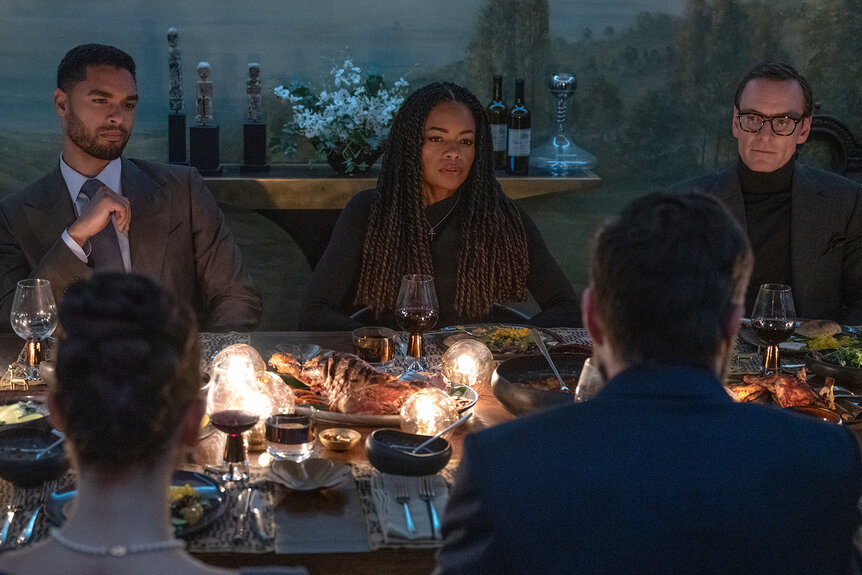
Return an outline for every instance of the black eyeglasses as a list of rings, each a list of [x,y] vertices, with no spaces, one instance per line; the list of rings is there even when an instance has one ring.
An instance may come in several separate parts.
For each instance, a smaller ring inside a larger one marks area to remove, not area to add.
[[[793,134],[797,125],[802,119],[797,119],[787,116],[767,116],[757,113],[749,112],[747,113],[738,113],[737,116],[739,123],[741,129],[747,132],[756,133],[760,131],[765,123],[769,121],[773,132],[777,135],[782,136],[789,136]]]

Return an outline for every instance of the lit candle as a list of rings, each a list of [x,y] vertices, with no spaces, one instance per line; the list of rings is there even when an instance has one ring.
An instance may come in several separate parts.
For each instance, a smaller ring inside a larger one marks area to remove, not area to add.
[[[493,356],[484,344],[471,338],[467,338],[459,341],[452,345],[444,354],[442,360],[442,368],[443,374],[452,384],[459,385],[476,386],[490,381],[490,376],[494,367]]]
[[[433,435],[449,426],[458,419],[458,413],[453,401],[444,391],[434,388],[428,388],[415,393],[406,400],[401,409],[401,427],[403,431],[423,435]]]

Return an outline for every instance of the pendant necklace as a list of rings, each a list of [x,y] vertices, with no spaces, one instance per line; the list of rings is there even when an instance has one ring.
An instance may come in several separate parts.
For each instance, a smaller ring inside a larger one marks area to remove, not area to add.
[[[183,547],[184,541],[177,539],[171,539],[127,546],[122,545],[106,546],[95,546],[79,543],[68,539],[56,529],[52,529],[49,534],[56,542],[73,551],[84,554],[98,556],[103,556],[122,557],[128,555],[145,553]]]
[[[436,233],[436,229],[441,226],[452,213],[457,206],[460,200],[460,193],[455,202],[448,212],[433,226],[428,222],[426,216],[426,221],[430,228],[430,242],[434,240]]]

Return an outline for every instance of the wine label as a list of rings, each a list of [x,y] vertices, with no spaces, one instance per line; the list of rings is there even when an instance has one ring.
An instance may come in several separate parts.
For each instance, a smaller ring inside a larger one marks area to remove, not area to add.
[[[507,124],[503,123],[504,124],[491,124],[492,140],[493,150],[498,152],[500,151],[505,152],[507,148]]]
[[[530,152],[531,130],[529,129],[508,129],[508,156],[521,157],[529,156]]]

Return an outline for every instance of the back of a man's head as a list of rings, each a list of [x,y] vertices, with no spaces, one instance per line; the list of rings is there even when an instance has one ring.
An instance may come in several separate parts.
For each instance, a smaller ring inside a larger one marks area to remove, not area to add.
[[[127,70],[134,80],[136,68],[134,61],[127,53],[115,47],[101,44],[84,44],[75,47],[68,51],[58,67],[57,76],[57,87],[67,93],[76,83],[85,80],[87,68],[91,66],[110,66]]]
[[[647,362],[680,362],[707,367],[713,366],[720,343],[727,333],[728,321],[736,304],[743,302],[752,264],[751,252],[745,235],[730,213],[715,198],[699,193],[670,194],[658,193],[636,200],[605,226],[596,238],[591,271],[591,286],[607,337],[622,360],[631,366]]]

